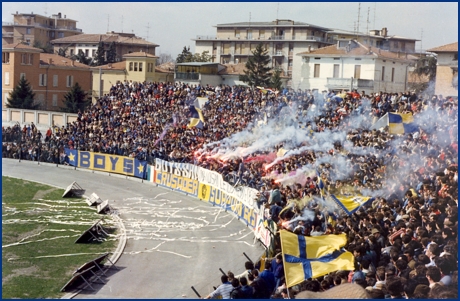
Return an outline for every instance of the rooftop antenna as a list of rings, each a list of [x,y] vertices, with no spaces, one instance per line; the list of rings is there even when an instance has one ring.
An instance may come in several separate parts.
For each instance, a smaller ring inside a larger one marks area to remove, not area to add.
[[[368,7],[367,21],[366,32],[368,36],[369,34],[369,26],[370,22],[369,19],[370,7]]]
[[[280,18],[279,17],[279,1],[277,4],[277,14],[276,19]]]
[[[109,31],[109,13],[107,16],[107,34]]]
[[[45,8],[44,13],[46,17],[47,15],[47,3],[45,3]]]
[[[375,25],[376,15],[376,2],[374,2],[374,20],[373,29],[376,29]]]
[[[360,15],[361,3],[359,3],[358,9],[358,13],[357,28],[357,33],[359,33],[359,29]]]
[[[423,27],[421,30],[420,48],[420,58],[422,54],[422,53],[423,49],[422,51],[423,47],[422,49],[423,37]]]
[[[149,29],[150,27],[148,22],[147,29],[147,36],[146,40],[148,41],[149,37]]]

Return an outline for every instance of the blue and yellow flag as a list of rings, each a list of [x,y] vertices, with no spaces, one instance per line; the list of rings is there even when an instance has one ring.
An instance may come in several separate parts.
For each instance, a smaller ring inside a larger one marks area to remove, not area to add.
[[[317,186],[320,191],[321,197],[324,197],[325,195],[325,186],[324,182],[321,177],[320,173],[317,170]]]
[[[189,109],[191,113],[190,121],[188,125],[188,128],[195,127],[202,129],[205,123],[203,115],[201,109],[200,109],[195,106],[190,106]]]
[[[73,149],[73,150],[66,148],[65,149],[65,153],[66,157],[65,158],[65,162],[72,166],[78,166],[78,150]]]
[[[331,198],[344,210],[346,214],[350,215],[357,211],[360,207],[374,200],[374,198],[357,195],[332,195],[331,193]]]
[[[286,286],[291,287],[302,282],[307,279],[312,278],[317,278],[326,274],[340,270],[354,270],[354,255],[343,248],[347,241],[346,234],[334,235],[326,235],[310,237],[301,235],[297,235],[286,230],[281,230],[280,233],[282,252],[284,259],[284,268],[286,280]]]
[[[146,179],[147,173],[147,161],[142,161],[135,159],[134,161],[135,165],[134,170],[134,176],[139,178]]]
[[[404,114],[388,113],[388,120],[389,130],[390,134],[404,134],[411,133],[417,131],[417,127],[414,123],[414,119],[412,114]]]

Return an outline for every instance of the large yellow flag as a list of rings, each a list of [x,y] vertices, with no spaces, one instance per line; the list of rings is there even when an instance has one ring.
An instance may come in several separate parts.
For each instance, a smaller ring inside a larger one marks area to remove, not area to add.
[[[280,234],[286,281],[286,286],[291,287],[304,281],[309,278],[316,278],[338,270],[354,270],[354,259],[353,254],[342,248],[347,242],[346,234],[334,235],[326,235],[310,237],[301,235],[297,235],[286,230],[281,230]]]
[[[331,195],[331,197],[346,213],[346,214],[350,215],[357,211],[358,209],[368,203],[373,201],[375,199],[374,198],[362,196],[360,195]]]

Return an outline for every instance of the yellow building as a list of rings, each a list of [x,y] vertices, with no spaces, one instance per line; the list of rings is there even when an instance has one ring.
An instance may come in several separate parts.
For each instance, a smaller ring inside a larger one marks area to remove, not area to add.
[[[436,82],[435,85],[435,94],[439,95],[448,96],[454,96],[458,97],[458,42],[449,44],[433,48],[428,50],[429,52],[433,52],[437,54]]]
[[[58,38],[62,38],[82,34],[82,30],[77,28],[76,27],[77,20],[68,19],[65,14],[63,18],[61,12],[50,17],[32,13],[29,14],[16,12],[13,16],[13,22],[2,22],[2,44],[11,44],[21,42],[36,47],[43,47],[50,45],[50,41]]]
[[[110,88],[118,82],[130,81],[137,82],[151,82],[156,81],[156,76],[155,67],[157,56],[144,52],[135,52],[123,55],[123,60],[119,62],[91,68],[93,73],[93,97],[97,98],[109,93],[110,92]]]

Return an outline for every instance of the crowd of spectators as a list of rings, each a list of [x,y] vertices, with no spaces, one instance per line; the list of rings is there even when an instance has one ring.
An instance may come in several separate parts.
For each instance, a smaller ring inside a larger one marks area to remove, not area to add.
[[[153,163],[156,158],[170,161],[192,163],[221,173],[224,179],[236,185],[245,185],[259,190],[258,203],[265,208],[267,221],[276,225],[275,229],[284,229],[308,236],[346,233],[348,238],[347,249],[355,254],[355,271],[338,271],[317,279],[309,279],[296,287],[286,288],[279,267],[283,259],[274,256],[272,263],[266,262],[267,269],[260,273],[253,267],[246,267],[245,276],[222,279],[227,289],[219,294],[226,298],[291,297],[300,291],[322,291],[347,282],[353,282],[367,289],[370,298],[452,298],[457,296],[458,155],[457,132],[458,103],[456,99],[439,96],[425,98],[413,93],[372,93],[316,91],[286,89],[275,93],[244,87],[190,85],[179,83],[136,83],[125,81],[113,85],[110,92],[84,111],[79,113],[76,121],[47,131],[44,137],[34,124],[2,128],[2,157],[65,164],[65,148],[128,156]],[[294,126],[311,138],[293,146],[291,141],[284,141],[271,148],[261,148],[247,156],[223,158],[216,155],[225,138],[269,124],[272,119],[277,126]],[[401,135],[391,134],[389,128],[371,129],[372,124],[388,112],[411,113],[418,130]],[[372,201],[349,216],[326,202],[328,193],[372,195]],[[208,97],[202,110],[205,120],[204,128],[188,127],[191,106],[197,97]],[[331,134],[328,147],[308,147],[319,142],[321,133]],[[313,167],[314,173],[305,174],[298,176],[305,166]],[[293,155],[276,155],[289,147]],[[343,133],[345,139],[333,138],[335,133]],[[305,210],[312,212],[314,217],[305,218]],[[279,245],[274,244],[274,254],[280,253]],[[216,297],[218,292],[207,297]],[[268,273],[270,280],[264,279]]]

